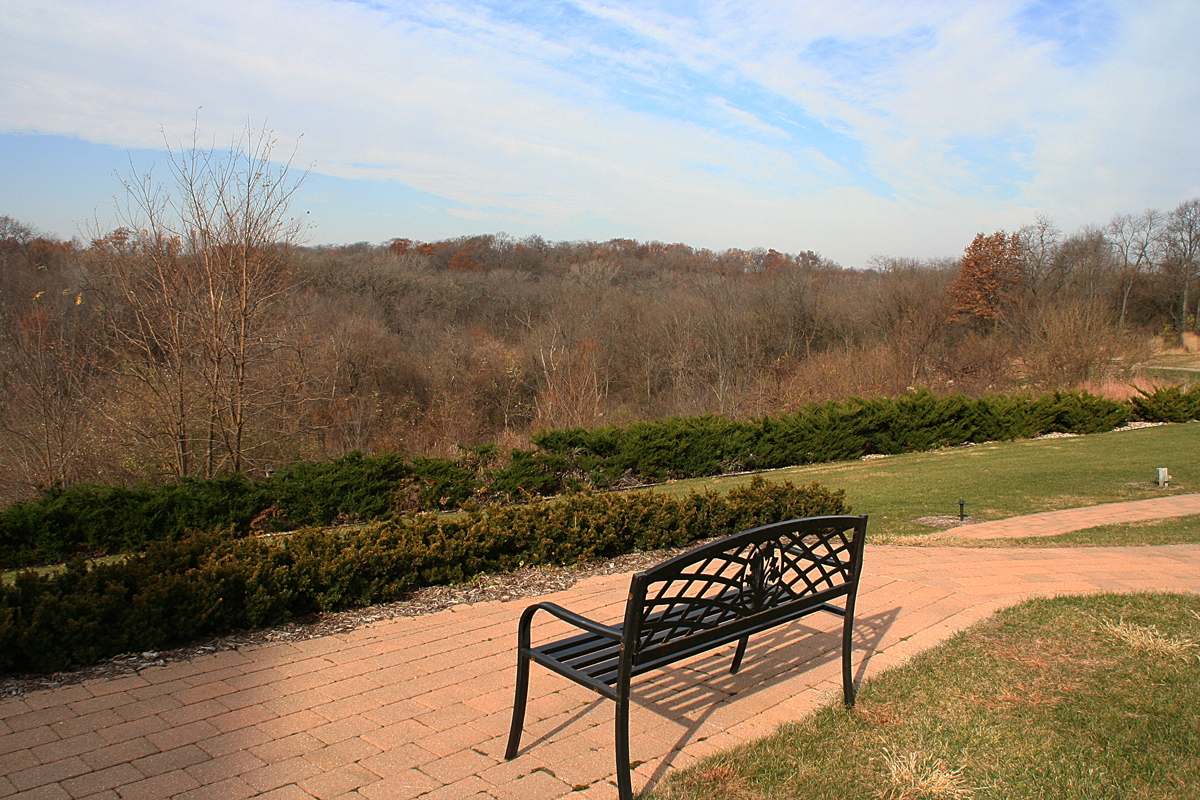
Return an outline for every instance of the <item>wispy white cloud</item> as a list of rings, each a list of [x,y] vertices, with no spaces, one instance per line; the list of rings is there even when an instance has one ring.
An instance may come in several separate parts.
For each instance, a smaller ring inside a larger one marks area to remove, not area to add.
[[[1097,0],[1036,0],[1023,7],[1016,15],[1018,31],[1036,41],[1041,40],[1053,44],[1055,60],[1066,66],[1085,65],[1104,58],[1106,52],[1116,35],[1119,20],[1115,9],[1108,3]]]
[[[1200,99],[1200,60],[1189,38],[1200,26],[1200,7],[1188,0],[1147,3],[1119,0],[1005,0],[972,6],[946,0],[867,2],[556,0],[508,3],[501,0],[259,0],[189,4],[64,0],[53,4],[10,2],[0,22],[3,114],[0,131],[74,137],[124,148],[160,148],[160,126],[172,138],[188,138],[197,115],[201,131],[223,143],[247,123],[269,122],[286,145],[302,134],[298,157],[322,174],[358,181],[394,181],[444,200],[445,220],[461,220],[461,234],[502,228],[560,238],[639,234],[706,245],[816,249],[848,263],[861,263],[873,252],[926,255],[958,252],[976,231],[1021,225],[1042,209],[1068,227],[1148,205],[1169,205],[1200,193],[1200,177],[1190,131]],[[340,216],[320,233],[324,240],[446,235],[394,229],[398,219],[375,210]],[[6,212],[20,216],[19,197],[3,197]],[[391,228],[370,227],[381,216]]]

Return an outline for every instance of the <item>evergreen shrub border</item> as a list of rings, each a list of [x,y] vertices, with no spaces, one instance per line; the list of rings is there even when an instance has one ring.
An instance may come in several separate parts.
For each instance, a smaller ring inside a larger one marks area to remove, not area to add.
[[[306,529],[292,535],[263,538],[240,536],[231,529],[191,534],[174,541],[152,543],[142,552],[115,563],[91,565],[76,559],[65,572],[46,576],[30,570],[19,572],[13,585],[0,585],[0,672],[49,672],[123,653],[158,649],[204,636],[276,624],[303,615],[387,601],[422,586],[458,583],[479,574],[538,565],[570,565],[631,552],[667,548],[789,518],[849,512],[842,491],[831,491],[815,483],[802,487],[755,478],[750,485],[719,495],[714,492],[677,497],[651,492],[620,494],[573,493],[553,501],[536,500],[523,506],[478,506],[454,519],[430,514],[411,515],[356,528]]]
[[[920,389],[897,397],[810,404],[788,414],[740,422],[714,416],[668,419],[592,429],[549,430],[532,438],[537,450],[515,450],[503,456],[493,444],[464,451],[461,460],[418,458],[410,462],[395,454],[368,456],[355,452],[330,462],[295,464],[256,484],[240,475],[132,488],[85,485],[48,488],[39,498],[0,511],[0,569],[59,562],[78,556],[140,551],[151,541],[173,541],[193,530],[284,531],[305,527],[388,519],[415,510],[452,510],[476,501],[493,502],[530,495],[547,496],[585,488],[605,489],[626,485],[859,458],[869,454],[899,454],[975,442],[1021,439],[1054,432],[1091,433],[1111,430],[1129,421],[1180,422],[1200,418],[1200,385],[1144,391],[1127,402],[1108,401],[1085,392],[1059,392],[1038,396],[940,397]]]

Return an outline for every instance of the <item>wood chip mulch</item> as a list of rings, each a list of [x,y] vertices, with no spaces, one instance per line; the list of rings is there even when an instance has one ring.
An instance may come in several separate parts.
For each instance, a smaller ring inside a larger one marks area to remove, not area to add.
[[[915,523],[944,530],[955,528],[966,525],[981,523],[985,520],[968,516],[963,519],[956,515],[943,515],[939,516],[930,516],[914,519]]]

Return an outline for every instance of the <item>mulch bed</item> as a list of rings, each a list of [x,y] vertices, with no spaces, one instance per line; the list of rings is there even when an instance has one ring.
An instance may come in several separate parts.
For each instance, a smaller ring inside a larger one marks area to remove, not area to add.
[[[985,522],[983,519],[967,516],[963,519],[956,515],[943,515],[939,516],[930,516],[914,519],[915,523],[944,530]]]

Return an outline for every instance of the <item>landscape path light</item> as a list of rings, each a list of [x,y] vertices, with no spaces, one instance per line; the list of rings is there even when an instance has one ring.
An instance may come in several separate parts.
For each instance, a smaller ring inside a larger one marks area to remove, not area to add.
[[[961,522],[965,521],[965,500],[959,498],[958,502],[960,521]]]

